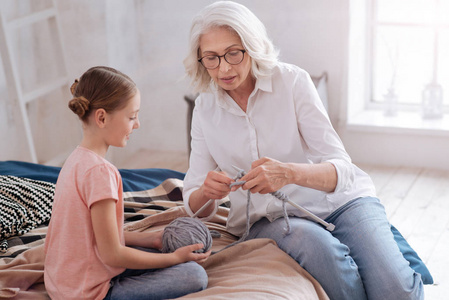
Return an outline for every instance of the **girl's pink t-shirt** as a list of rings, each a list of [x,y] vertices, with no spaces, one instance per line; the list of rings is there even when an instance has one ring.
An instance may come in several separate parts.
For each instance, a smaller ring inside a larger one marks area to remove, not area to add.
[[[93,203],[106,199],[116,199],[116,217],[118,228],[123,228],[124,219],[123,192],[121,176],[116,167],[102,157],[90,150],[79,146],[70,155],[62,168],[57,181],[52,214],[45,243],[45,249],[46,257],[45,261],[44,278],[46,289],[52,299],[103,299],[108,292],[110,279],[123,272],[125,268],[115,268],[104,264],[99,255],[91,222],[90,209]],[[123,230],[119,230],[120,240],[124,244]]]

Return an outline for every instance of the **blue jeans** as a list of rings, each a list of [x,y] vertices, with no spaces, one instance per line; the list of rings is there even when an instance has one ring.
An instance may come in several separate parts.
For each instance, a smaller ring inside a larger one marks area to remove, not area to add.
[[[155,299],[170,299],[180,297],[192,293],[200,291],[206,288],[208,283],[208,279],[205,269],[195,262],[189,262],[162,269],[149,269],[141,270],[127,269],[122,273],[110,280],[110,286],[108,293],[104,299],[111,300],[134,299],[132,300]],[[149,252],[160,253],[159,250],[139,248],[138,249]]]
[[[269,238],[275,240],[280,248],[294,259],[318,281],[332,300],[355,299],[353,300],[374,299],[384,300],[423,299],[424,295],[423,285],[420,274],[411,269],[399,249],[395,241],[383,206],[377,198],[366,197],[353,200],[338,209],[325,220],[335,225],[335,230],[331,232],[327,231],[320,225],[304,218],[290,217],[291,232],[288,236],[284,234],[285,223],[283,217],[272,222],[264,218],[255,223],[251,228],[247,239],[262,238]]]

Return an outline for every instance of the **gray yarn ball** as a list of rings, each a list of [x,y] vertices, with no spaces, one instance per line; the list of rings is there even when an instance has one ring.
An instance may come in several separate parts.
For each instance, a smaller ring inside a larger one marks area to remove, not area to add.
[[[164,230],[162,238],[162,253],[170,253],[181,247],[194,244],[202,243],[204,246],[203,248],[195,251],[197,253],[205,253],[212,247],[212,237],[209,230],[200,220],[189,217],[181,217],[172,221]]]

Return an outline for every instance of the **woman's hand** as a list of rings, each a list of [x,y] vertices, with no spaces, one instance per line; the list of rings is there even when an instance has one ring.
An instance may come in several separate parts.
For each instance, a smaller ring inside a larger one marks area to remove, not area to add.
[[[229,186],[234,180],[230,178],[223,172],[214,171],[210,171],[201,187],[195,191],[190,195],[189,201],[189,205],[191,209],[194,213],[201,209],[211,198],[216,200],[221,199],[225,197],[229,194],[231,190]],[[199,217],[203,217],[208,216],[212,213],[215,207],[212,200],[212,204],[207,206],[199,215]]]
[[[203,184],[199,190],[203,199],[207,201],[207,200],[212,199],[221,199],[225,197],[229,194],[231,190],[229,186],[234,180],[228,177],[226,173],[222,172],[214,171],[209,171]]]
[[[330,193],[334,191],[336,187],[338,179],[337,171],[333,164],[326,162],[313,164],[295,163],[283,163],[274,159],[265,157],[253,162],[251,169],[241,180],[247,182],[241,187],[245,190],[249,190],[253,193],[258,193],[265,194],[277,191],[284,186],[288,184],[293,184]]]
[[[284,186],[291,183],[292,171],[288,164],[269,158],[265,157],[253,162],[250,171],[240,179],[247,182],[242,187],[242,189],[251,191],[251,193],[258,193],[265,194],[277,191]]]

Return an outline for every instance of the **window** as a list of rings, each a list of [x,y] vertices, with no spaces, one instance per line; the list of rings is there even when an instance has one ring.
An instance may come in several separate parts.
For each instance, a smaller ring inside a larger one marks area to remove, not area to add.
[[[383,109],[394,115],[398,111],[420,111],[424,118],[440,118],[443,112],[449,113],[449,0],[372,0],[371,5],[368,9],[368,29],[371,36],[368,40],[368,91],[368,107]]]

